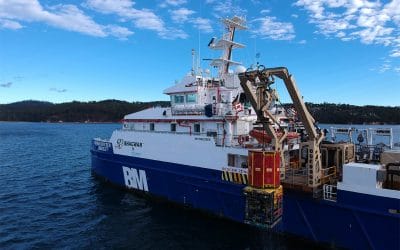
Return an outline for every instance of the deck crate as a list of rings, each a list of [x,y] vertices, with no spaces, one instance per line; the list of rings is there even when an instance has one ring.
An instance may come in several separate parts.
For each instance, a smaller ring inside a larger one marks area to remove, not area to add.
[[[280,156],[279,152],[273,151],[254,150],[250,150],[248,160],[248,167],[249,185],[253,187],[262,188],[272,188],[279,187],[280,183],[280,171],[279,173],[280,165]]]

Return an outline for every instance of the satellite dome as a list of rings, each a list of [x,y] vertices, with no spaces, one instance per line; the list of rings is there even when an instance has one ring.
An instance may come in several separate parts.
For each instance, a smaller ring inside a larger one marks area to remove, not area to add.
[[[246,68],[242,65],[240,65],[235,68],[235,73],[237,74],[242,73],[246,71]]]

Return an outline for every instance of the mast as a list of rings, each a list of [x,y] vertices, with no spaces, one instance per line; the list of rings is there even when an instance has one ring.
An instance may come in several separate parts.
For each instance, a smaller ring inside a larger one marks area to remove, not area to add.
[[[225,27],[226,33],[224,33],[220,39],[216,41],[212,40],[208,46],[212,49],[219,50],[223,50],[221,58],[215,59],[212,60],[211,65],[212,66],[218,67],[219,71],[219,76],[221,77],[229,73],[229,66],[234,65],[240,65],[239,62],[232,61],[232,53],[233,49],[238,48],[244,48],[244,45],[236,42],[234,42],[234,38],[236,30],[246,30],[247,28],[245,25],[245,19],[240,17],[236,16],[230,19],[226,18],[221,20]]]
[[[192,76],[195,76],[195,50],[193,49],[191,50],[192,60],[192,65],[191,72]]]
[[[224,66],[223,73],[227,74],[228,73],[229,65],[229,61],[231,60],[233,45],[231,44],[232,45],[228,45],[227,55],[228,53],[227,58],[228,62]],[[228,28],[232,30],[229,30],[230,40],[231,41],[235,40],[234,39],[235,31],[236,30],[234,25],[232,28],[231,26]]]

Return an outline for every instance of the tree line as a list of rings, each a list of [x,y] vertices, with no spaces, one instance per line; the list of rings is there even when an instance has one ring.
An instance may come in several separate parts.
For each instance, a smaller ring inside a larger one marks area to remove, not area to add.
[[[0,121],[19,121],[42,122],[118,122],[127,114],[143,110],[150,107],[160,106],[165,107],[169,106],[169,101],[139,102],[130,102],[115,100],[110,100],[83,102],[76,101],[57,104],[46,102],[30,100],[8,104],[0,104]],[[358,106],[346,104],[340,104],[324,103],[320,104],[306,103],[309,110],[315,120],[321,123],[344,124],[381,123],[396,124],[400,124],[400,107],[396,107],[374,106],[370,105],[364,106]],[[287,108],[292,106],[289,104],[283,104]]]
[[[39,101],[30,101],[32,100],[0,105],[0,121],[19,121],[42,122],[118,122],[127,114],[139,111],[150,107],[159,106],[167,107],[170,103],[165,101],[143,102],[130,102],[115,100],[111,100],[83,102],[76,101],[57,104]]]
[[[307,106],[311,114],[315,119],[317,121],[321,123],[346,124],[370,124],[374,123],[383,124],[383,123],[390,124],[400,124],[400,107],[377,106],[369,105],[364,106],[360,106],[345,104],[340,104],[324,103],[320,104],[306,103]]]

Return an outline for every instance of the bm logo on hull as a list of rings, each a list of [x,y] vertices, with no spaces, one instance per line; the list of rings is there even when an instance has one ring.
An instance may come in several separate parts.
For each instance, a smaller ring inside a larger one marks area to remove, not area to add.
[[[132,188],[145,191],[148,192],[148,187],[146,173],[144,170],[139,170],[132,168],[122,166],[122,170],[123,170],[125,184],[128,188]]]

